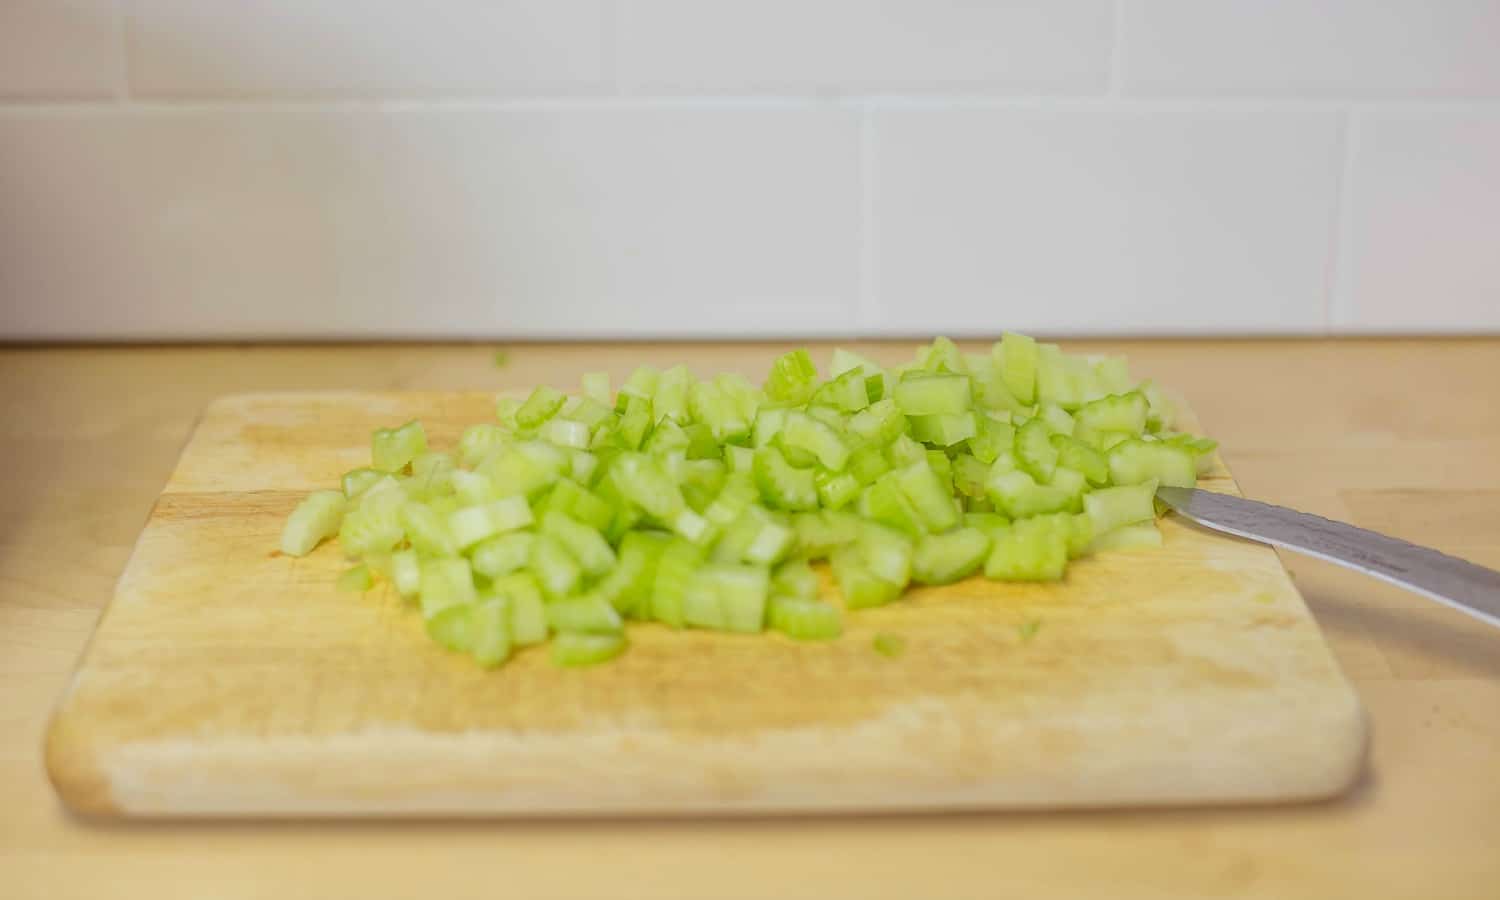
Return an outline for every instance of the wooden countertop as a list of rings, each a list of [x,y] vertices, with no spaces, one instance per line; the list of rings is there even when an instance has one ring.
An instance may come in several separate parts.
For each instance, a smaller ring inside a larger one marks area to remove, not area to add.
[[[1373,719],[1373,749],[1367,776],[1349,796],[1335,802],[1291,807],[1090,813],[684,821],[176,823],[102,825],[72,818],[55,801],[38,753],[45,722],[198,412],[215,395],[246,390],[496,388],[573,382],[583,370],[607,369],[618,377],[641,360],[760,374],[778,348],[772,345],[515,345],[500,368],[490,346],[0,349],[0,478],[7,511],[0,521],[0,893],[7,897],[394,897],[428,896],[881,897],[1023,895],[1034,897],[1496,897],[1500,880],[1500,634],[1439,605],[1317,561],[1284,557]],[[1102,342],[1070,346],[1129,353],[1135,369],[1186,394],[1248,495],[1355,522],[1500,568],[1500,339],[1453,341]],[[871,345],[871,353],[894,361],[908,345]]]

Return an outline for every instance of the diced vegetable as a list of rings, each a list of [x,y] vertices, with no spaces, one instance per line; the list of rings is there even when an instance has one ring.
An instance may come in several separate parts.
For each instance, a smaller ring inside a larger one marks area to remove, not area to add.
[[[426,631],[438,643],[493,668],[524,647],[551,641],[552,659],[562,666],[592,665],[623,652],[628,621],[749,633],[772,629],[797,640],[827,640],[842,634],[844,609],[820,595],[824,580],[809,562],[826,560],[846,610],[894,603],[912,582],[944,585],[977,573],[1004,581],[1049,581],[1064,578],[1069,561],[1086,552],[1160,546],[1154,497],[1157,484],[1191,486],[1213,463],[1214,441],[1171,430],[1172,408],[1155,384],[1133,381],[1121,358],[1083,358],[1008,332],[986,353],[967,353],[943,337],[920,349],[912,362],[888,370],[857,354],[836,350],[825,381],[806,350],[779,356],[761,388],[735,373],[700,380],[684,366],[637,368],[613,394],[607,374],[586,373],[578,397],[541,385],[524,398],[498,398],[495,421],[470,425],[452,450],[431,450],[419,421],[373,433],[370,465],[344,473],[339,490],[313,492],[290,514],[280,538],[283,554],[302,557],[334,534],[352,565],[338,577],[338,588],[361,592],[386,579],[401,597],[419,601]],[[876,643],[882,653],[899,654],[900,638],[881,634]]]

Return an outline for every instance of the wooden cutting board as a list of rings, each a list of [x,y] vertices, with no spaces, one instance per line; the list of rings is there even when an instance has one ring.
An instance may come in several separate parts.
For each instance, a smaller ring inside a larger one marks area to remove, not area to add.
[[[1357,776],[1366,744],[1365,716],[1273,551],[1166,519],[1161,550],[1105,553],[1075,562],[1063,584],[1040,586],[970,581],[944,588],[915,590],[898,604],[849,616],[845,637],[829,644],[632,626],[630,650],[615,663],[585,670],[556,670],[541,649],[528,649],[499,670],[485,671],[429,642],[415,613],[384,587],[363,595],[335,591],[334,578],[346,564],[335,545],[296,560],[275,552],[284,517],[308,489],[333,486],[341,472],[366,463],[371,429],[420,416],[435,447],[453,444],[464,426],[493,415],[488,394],[267,394],[224,397],[208,408],[155,507],[50,727],[45,755],[52,781],[70,808],[98,815],[522,815],[1055,807],[1291,800],[1336,794]],[[877,631],[904,637],[906,653],[889,659],[871,649]],[[1213,490],[1237,490],[1221,466],[1204,483]]]

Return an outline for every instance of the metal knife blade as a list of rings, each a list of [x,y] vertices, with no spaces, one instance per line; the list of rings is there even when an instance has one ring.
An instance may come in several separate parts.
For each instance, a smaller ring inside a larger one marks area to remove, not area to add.
[[[1212,529],[1268,543],[1331,561],[1385,580],[1424,595],[1500,628],[1500,572],[1386,535],[1279,506],[1198,489],[1161,487],[1156,495],[1173,510]]]

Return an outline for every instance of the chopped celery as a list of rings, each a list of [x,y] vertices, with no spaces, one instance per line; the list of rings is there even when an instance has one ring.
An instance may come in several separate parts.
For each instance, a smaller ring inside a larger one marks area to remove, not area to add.
[[[838,637],[842,632],[842,616],[836,607],[821,601],[777,595],[769,600],[768,624],[770,628],[797,640],[828,640]]]
[[[340,532],[340,526],[345,516],[346,498],[338,491],[325,490],[313,492],[303,500],[289,517],[283,529],[280,545],[281,552],[294,557],[304,556],[310,552],[324,539]]]
[[[906,644],[904,639],[896,635],[882,632],[874,636],[872,646],[877,653],[888,658],[895,658],[903,654]]]
[[[925,535],[916,542],[912,558],[912,579],[920,583],[937,585],[951,583],[967,577],[978,569],[988,554],[991,542],[989,536],[979,528],[965,527],[940,535]]]
[[[412,421],[396,429],[379,429],[375,431],[372,440],[372,464],[374,468],[384,472],[395,472],[404,468],[416,457],[425,451],[427,446],[424,429],[420,422]]]
[[[736,631],[777,630],[797,639],[827,639],[841,633],[843,611],[819,598],[820,580],[808,560],[829,559],[834,584],[850,610],[893,602],[909,583],[950,584],[981,567],[994,579],[1046,581],[1063,578],[1069,560],[1091,550],[1158,546],[1154,499],[1156,484],[1190,486],[1214,463],[1213,440],[1171,431],[1172,409],[1158,386],[1133,380],[1121,358],[1078,357],[1008,332],[986,353],[965,354],[943,337],[919,349],[911,362],[888,369],[849,351],[837,350],[825,380],[805,350],[779,356],[761,389],[735,373],[699,380],[684,366],[636,369],[613,396],[607,374],[586,373],[578,397],[541,385],[525,399],[498,398],[495,422],[470,425],[452,449],[430,450],[420,422],[374,432],[370,466],[345,473],[340,490],[314,492],[290,514],[280,539],[283,554],[300,557],[334,534],[352,566],[337,579],[341,589],[365,590],[378,575],[403,598],[417,598],[432,639],[489,667],[555,633],[553,656],[563,666],[602,661],[624,649],[624,619]]]
[[[373,587],[374,581],[368,565],[360,564],[347,569],[339,575],[336,586],[338,590],[349,592],[364,592]]]
[[[551,661],[559,667],[581,667],[605,662],[619,655],[625,648],[625,638],[623,634],[591,634],[564,632],[554,638],[551,648]]]

